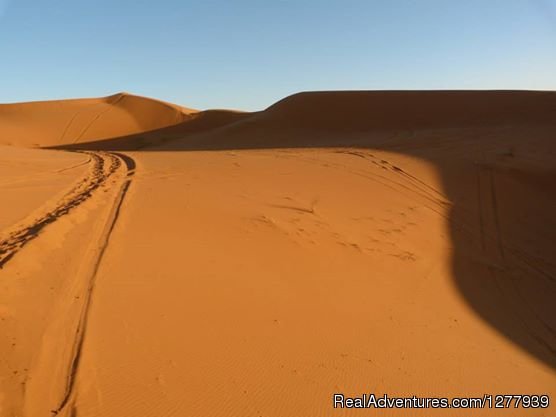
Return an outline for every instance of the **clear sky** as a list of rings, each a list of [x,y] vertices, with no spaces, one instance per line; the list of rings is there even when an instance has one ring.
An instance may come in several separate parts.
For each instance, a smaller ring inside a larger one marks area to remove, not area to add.
[[[154,97],[201,109],[212,108],[261,109],[292,93],[308,90],[370,89],[531,89],[556,90],[556,0],[303,0],[291,1],[269,0],[48,0],[0,0],[0,102],[96,96],[125,91]]]

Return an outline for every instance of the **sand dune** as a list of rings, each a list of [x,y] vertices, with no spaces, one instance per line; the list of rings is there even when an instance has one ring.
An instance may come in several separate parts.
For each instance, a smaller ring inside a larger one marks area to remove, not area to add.
[[[428,128],[480,126],[498,124],[514,125],[553,122],[556,115],[556,95],[552,92],[509,91],[354,91],[352,92],[315,92],[301,93],[288,97],[269,107],[261,116],[266,120],[292,127],[325,130],[355,131],[382,128]]]
[[[169,144],[168,148],[198,149],[263,148],[333,146],[378,146],[382,148],[409,144],[400,137],[400,132],[455,128],[464,129],[495,128],[516,128],[524,126],[554,126],[556,122],[556,92],[500,91],[370,91],[355,92],[315,92],[301,93],[285,98],[264,111],[251,114],[240,121],[226,125],[220,133],[211,131],[205,136],[184,138],[178,143]],[[383,140],[386,132],[390,132],[387,140]],[[422,143],[416,142],[418,148]]]
[[[134,150],[167,144],[167,148],[184,150],[299,147],[330,146],[361,146],[376,145],[382,148],[400,145],[400,138],[395,136],[401,131],[459,128],[512,128],[554,125],[556,118],[556,94],[552,92],[510,91],[354,91],[350,92],[308,92],[292,95],[280,101],[263,111],[250,113],[214,110],[195,113],[181,123],[160,129],[98,141],[83,142],[69,147],[80,149]],[[385,131],[391,133],[387,141],[383,140]],[[61,148],[67,148],[69,144],[62,144]]]
[[[17,146],[42,147],[73,144],[101,139],[105,139],[152,130],[179,123],[188,118],[196,111],[156,100],[122,93],[107,97],[96,99],[80,99],[0,105],[0,144]]]
[[[178,140],[195,135],[213,131],[213,130],[232,126],[241,121],[250,119],[252,114],[243,112],[224,110],[208,110],[189,114],[187,118],[182,122],[167,127],[116,137],[106,140],[99,140],[70,144],[63,144],[55,146],[50,146],[50,148],[56,149],[77,150],[81,149],[96,150],[135,150],[149,148],[162,145],[168,142]]]
[[[455,397],[521,393],[556,395],[556,312],[555,308],[556,198],[556,93],[504,91],[399,92],[304,92],[287,98],[261,112],[244,113],[221,110],[195,112],[133,96],[87,101],[0,106],[0,139],[15,146],[54,147],[71,152],[3,148],[0,168],[16,181],[35,181],[38,174],[45,190],[28,199],[26,188],[10,192],[11,206],[2,228],[34,232],[33,239],[24,241],[0,271],[0,354],[0,415],[62,416],[244,416],[351,415],[359,410],[333,409],[333,393],[355,396],[371,392],[393,396]],[[379,410],[384,415],[492,416],[493,409],[454,410]],[[45,214],[55,212],[56,218],[38,231],[35,226]],[[554,415],[552,408],[524,410],[530,416]],[[76,166],[73,179],[48,175]],[[514,410],[497,410],[499,415],[513,415]],[[97,104],[107,111],[99,116]]]

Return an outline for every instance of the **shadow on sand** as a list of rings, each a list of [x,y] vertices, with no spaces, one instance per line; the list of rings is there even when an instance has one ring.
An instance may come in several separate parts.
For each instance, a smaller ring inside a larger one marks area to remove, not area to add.
[[[448,216],[453,248],[452,266],[455,284],[466,301],[483,320],[514,343],[551,367],[556,368],[556,190],[556,93],[513,92],[336,92],[332,93],[303,93],[288,98],[259,113],[238,113],[223,111],[205,111],[195,119],[170,127],[135,135],[67,146],[58,149],[87,149],[114,151],[158,152],[312,148],[354,148],[392,151],[426,160],[435,166],[442,180],[444,193],[451,203]]]

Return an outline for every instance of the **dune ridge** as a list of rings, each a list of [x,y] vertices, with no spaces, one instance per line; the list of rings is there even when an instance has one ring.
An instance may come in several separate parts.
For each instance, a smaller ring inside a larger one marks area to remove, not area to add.
[[[353,145],[358,146],[376,143],[375,133],[421,131],[425,129],[450,129],[459,128],[470,129],[515,128],[556,124],[556,92],[528,91],[457,91],[345,91],[303,92],[289,96],[261,111],[255,112],[239,112],[224,110],[209,110],[193,113],[181,122],[157,129],[124,135],[105,140],[81,141],[77,143],[58,143],[55,147],[73,149],[127,150],[164,148],[189,149],[220,149],[258,147],[267,148],[289,146],[299,147],[315,145],[314,135],[304,135],[304,131],[319,133],[318,145],[335,146]],[[399,145],[400,134],[396,140],[383,141],[380,146]]]
[[[181,148],[202,149],[260,146],[264,147],[297,146],[310,146],[314,140],[309,136],[280,136],[280,143],[274,143],[272,139],[279,132],[302,132],[306,130],[322,133],[327,145],[351,145],[354,138],[341,139],[337,134],[451,128],[505,128],[556,124],[556,92],[545,91],[479,90],[474,91],[454,90],[433,91],[338,91],[304,92],[291,95],[258,112],[244,112],[225,110],[212,110],[198,111],[143,97],[122,93],[99,99],[66,100],[0,105],[0,144],[56,148],[99,150],[133,150],[161,146],[167,142],[178,140],[179,144],[168,145]]]

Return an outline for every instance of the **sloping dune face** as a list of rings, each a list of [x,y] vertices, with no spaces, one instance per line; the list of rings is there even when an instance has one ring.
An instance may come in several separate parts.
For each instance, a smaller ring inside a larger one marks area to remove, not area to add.
[[[489,91],[381,91],[373,92],[323,92],[301,93],[286,98],[270,107],[261,117],[271,123],[281,123],[292,127],[331,130],[363,130],[386,128],[405,128],[460,127],[481,126],[499,124],[532,124],[540,122],[553,121],[556,116],[556,95],[551,92]]]
[[[506,91],[353,91],[349,92],[308,92],[295,94],[276,103],[264,111],[252,114],[216,132],[200,137],[193,136],[168,146],[173,147],[197,149],[220,149],[243,147],[281,148],[286,146],[301,147],[330,146],[394,146],[399,144],[400,132],[420,132],[433,129],[472,129],[553,126],[556,122],[556,92]],[[388,131],[392,133],[386,141],[384,133]],[[419,147],[418,141],[412,143]]]
[[[149,148],[161,145],[167,142],[189,138],[196,135],[222,128],[227,128],[241,121],[246,120],[251,118],[253,114],[249,113],[227,110],[207,110],[189,114],[186,119],[180,123],[158,129],[121,136],[106,140],[99,140],[54,146],[54,148],[69,150],[81,150],[85,149],[92,150],[128,151]]]
[[[333,394],[353,397],[370,394],[404,397],[476,397],[517,394],[556,396],[556,265],[552,257],[556,251],[556,93],[507,91],[383,92],[300,92],[254,114],[218,110],[195,113],[145,99],[113,97],[96,101],[106,112],[65,110],[70,101],[44,111],[9,113],[1,106],[0,132],[14,132],[29,140],[16,143],[23,146],[43,145],[73,152],[1,148],[0,172],[17,171],[1,185],[13,201],[48,185],[15,210],[13,203],[4,221],[21,220],[0,243],[0,396],[0,415],[47,416],[350,416],[358,410],[334,407]],[[388,416],[493,416],[489,407],[472,409],[395,409],[358,411]],[[552,415],[552,408],[498,410],[502,416],[522,411],[536,417]],[[49,203],[22,218],[20,211],[28,211],[43,198]],[[21,159],[36,162],[36,172],[26,172]],[[47,181],[50,171],[57,175],[58,183]]]
[[[74,144],[123,136],[161,128],[179,123],[187,119],[194,111],[168,103],[123,93],[103,98],[50,101],[0,105],[0,144],[7,145],[33,147],[48,147]]]

